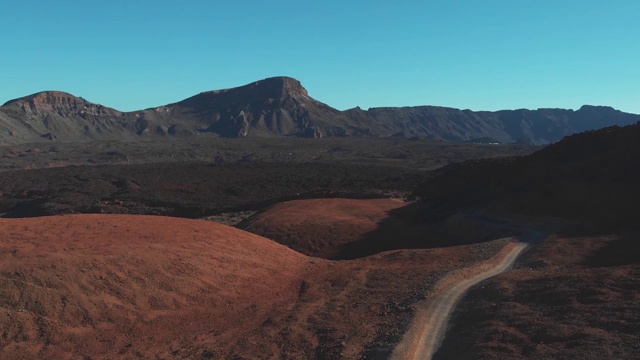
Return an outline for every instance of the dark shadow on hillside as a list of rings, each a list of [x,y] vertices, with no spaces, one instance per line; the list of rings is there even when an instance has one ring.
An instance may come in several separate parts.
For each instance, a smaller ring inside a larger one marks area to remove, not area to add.
[[[361,239],[344,245],[339,249],[339,254],[335,259],[340,260],[353,259],[372,255],[380,252],[398,249],[425,249],[469,244],[483,242],[505,237],[522,234],[522,229],[512,228],[498,222],[492,222],[476,219],[462,212],[439,211],[427,208],[423,203],[411,203],[403,207],[389,211],[387,218],[380,222],[377,229],[364,235]]]
[[[159,215],[194,218],[241,210],[256,210],[285,200],[324,197],[343,197],[366,198],[382,197],[385,192],[396,192],[405,193],[413,190],[425,176],[425,172],[391,167],[354,164],[254,162],[217,165],[205,162],[85,166],[9,172],[0,172],[0,214],[5,217],[27,217],[73,213],[117,213]]]
[[[541,228],[555,222],[554,232],[567,236],[577,236],[618,233],[636,227],[640,220],[640,213],[637,209],[637,201],[640,197],[640,142],[640,124],[621,128],[615,127],[574,135],[525,157],[504,159],[471,161],[445,169],[440,175],[428,180],[413,194],[427,202],[452,209],[471,208],[486,209],[489,213],[518,217],[528,217]]]
[[[597,252],[583,263],[584,265],[592,267],[602,267],[619,266],[636,264],[640,264],[640,241],[637,240],[640,236],[640,232],[636,231],[637,232],[630,232],[619,235],[618,239],[613,241],[607,246]]]

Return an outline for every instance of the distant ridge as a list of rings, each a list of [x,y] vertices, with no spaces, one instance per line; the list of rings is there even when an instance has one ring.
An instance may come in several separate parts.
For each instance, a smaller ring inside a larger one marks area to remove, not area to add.
[[[524,109],[491,112],[464,110],[435,106],[359,108],[340,111],[312,98],[298,80],[288,77],[272,77],[234,88],[203,92],[178,102],[138,111],[122,112],[61,91],[45,91],[9,101],[0,107],[0,145],[48,141],[81,141],[114,140],[134,141],[143,138],[164,137],[217,136],[227,137],[290,136],[317,138],[359,136],[421,138],[472,143],[476,139],[493,139],[497,142],[510,143],[549,144],[574,133],[616,125],[629,125],[640,121],[640,115],[625,113],[606,106],[583,106],[579,110],[549,109],[528,110]]]

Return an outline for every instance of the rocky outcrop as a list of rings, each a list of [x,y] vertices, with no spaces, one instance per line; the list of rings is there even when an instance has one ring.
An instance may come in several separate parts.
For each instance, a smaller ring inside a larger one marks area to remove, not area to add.
[[[55,91],[45,91],[7,102],[0,109],[0,144],[13,143],[36,142],[45,140],[90,140],[119,139],[135,133],[135,124],[128,124],[125,120],[124,114],[118,111],[63,92]]]

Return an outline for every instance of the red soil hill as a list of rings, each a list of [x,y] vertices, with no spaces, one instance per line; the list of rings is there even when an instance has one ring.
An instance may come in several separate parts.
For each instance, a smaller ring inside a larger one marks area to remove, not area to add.
[[[349,199],[309,199],[284,202],[277,204],[247,220],[240,227],[248,231],[274,240],[295,250],[307,255],[325,258],[341,258],[341,252],[346,245],[364,240],[379,227],[379,224],[390,216],[389,212],[405,205],[403,201],[388,199],[358,200]]]
[[[64,358],[167,357],[171,354],[190,357],[208,354],[204,344],[213,345],[219,352],[261,323],[273,309],[286,305],[297,298],[300,284],[297,278],[307,263],[306,257],[282,246],[255,235],[222,225],[201,221],[145,216],[109,215],[76,215],[70,216],[8,220],[0,220],[0,358]]]

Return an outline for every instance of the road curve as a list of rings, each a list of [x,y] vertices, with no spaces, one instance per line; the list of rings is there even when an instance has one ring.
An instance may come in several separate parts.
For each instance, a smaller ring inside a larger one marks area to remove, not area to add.
[[[509,242],[498,254],[484,263],[492,265],[485,269],[480,269],[463,280],[446,287],[439,291],[439,295],[430,302],[426,303],[424,307],[418,309],[411,327],[393,353],[391,359],[403,360],[426,359],[431,359],[444,334],[447,322],[456,305],[466,291],[473,286],[508,269],[529,244],[522,242]],[[440,283],[446,283],[457,274],[449,274]]]

